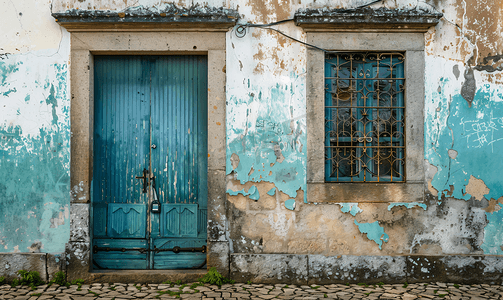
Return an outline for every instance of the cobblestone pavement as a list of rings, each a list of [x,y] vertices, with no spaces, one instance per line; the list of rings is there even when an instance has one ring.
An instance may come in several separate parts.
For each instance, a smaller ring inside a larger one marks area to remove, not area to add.
[[[0,299],[31,299],[91,300],[98,299],[109,300],[132,299],[206,299],[210,300],[231,299],[326,299],[402,299],[406,300],[419,299],[503,299],[503,286],[499,285],[478,284],[470,285],[459,285],[450,283],[388,284],[371,285],[359,284],[344,285],[340,284],[301,286],[282,284],[269,285],[265,284],[227,284],[220,287],[213,285],[184,284],[180,285],[172,284],[123,284],[119,283],[107,284],[94,283],[88,284],[66,286],[48,285],[39,286],[34,290],[26,286],[12,287],[8,285],[0,286]]]

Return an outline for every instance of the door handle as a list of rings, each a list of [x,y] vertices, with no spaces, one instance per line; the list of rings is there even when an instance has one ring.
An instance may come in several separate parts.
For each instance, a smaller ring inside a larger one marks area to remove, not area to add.
[[[143,179],[143,193],[147,193],[147,189],[148,181],[147,183],[148,177],[149,170],[148,172],[148,170],[144,168],[143,171],[143,176],[137,176],[134,178],[139,179]]]

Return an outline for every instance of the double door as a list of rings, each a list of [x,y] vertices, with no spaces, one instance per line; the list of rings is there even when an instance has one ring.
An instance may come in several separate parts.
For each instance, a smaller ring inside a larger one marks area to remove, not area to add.
[[[94,56],[94,132],[92,202],[92,256],[94,269],[173,269],[196,268],[204,266],[206,257],[207,187],[207,58],[203,56]]]

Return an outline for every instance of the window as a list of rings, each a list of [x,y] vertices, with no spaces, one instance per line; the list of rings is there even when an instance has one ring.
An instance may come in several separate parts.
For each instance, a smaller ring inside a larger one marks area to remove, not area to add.
[[[404,98],[405,90],[404,63],[405,57],[403,53],[395,52],[329,52],[325,56],[325,181],[330,182],[405,182],[405,111]]]
[[[330,51],[326,52],[311,48],[307,50],[307,120],[307,202],[321,203],[326,202],[423,202],[425,189],[424,172],[424,34],[420,32],[399,32],[395,29],[387,32],[377,32],[373,29],[366,32],[337,30],[332,32],[326,29],[306,28],[307,42]]]

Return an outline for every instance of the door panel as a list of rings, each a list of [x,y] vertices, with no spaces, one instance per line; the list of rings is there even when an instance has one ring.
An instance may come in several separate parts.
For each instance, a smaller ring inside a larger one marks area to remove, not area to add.
[[[148,247],[147,240],[143,239],[93,239],[93,262],[94,268],[101,269],[147,269],[148,265],[147,251]],[[139,249],[146,250],[141,252],[138,250],[128,250],[122,251],[122,249]],[[112,250],[94,251],[98,248],[106,249],[107,248]]]
[[[206,257],[206,253],[196,252],[195,253],[187,252],[174,253],[170,251],[168,252],[153,252],[153,269],[176,269],[197,268],[201,268],[205,263]],[[152,242],[155,249],[166,249],[173,248],[177,246],[181,248],[198,248],[207,244],[205,239],[180,239],[158,238]]]
[[[146,238],[146,222],[147,218],[146,205],[142,204],[131,204],[113,203],[108,205],[108,222],[107,226],[108,230],[108,236],[114,238]]]
[[[196,204],[162,204],[161,217],[161,237],[197,237],[198,233],[198,229],[197,225],[198,217],[197,219],[198,208]]]
[[[207,176],[207,58],[203,56],[95,56],[94,152],[92,205],[93,221],[93,260],[96,268],[127,269],[163,268],[173,269],[198,267],[205,262],[206,253],[171,252],[157,251],[156,244],[164,249],[193,247],[199,248],[206,244]],[[150,211],[155,180],[156,193],[161,204],[161,212],[157,213]],[[149,172],[146,179],[141,179],[144,169]],[[136,249],[143,246],[146,251]],[[127,250],[132,247],[137,250]]]
[[[159,198],[162,203],[181,203],[192,204],[197,203],[202,207],[206,207],[207,189],[207,78],[207,59],[203,56],[166,56],[158,59],[152,73],[152,143],[157,146],[152,151],[152,171],[156,178]]]

